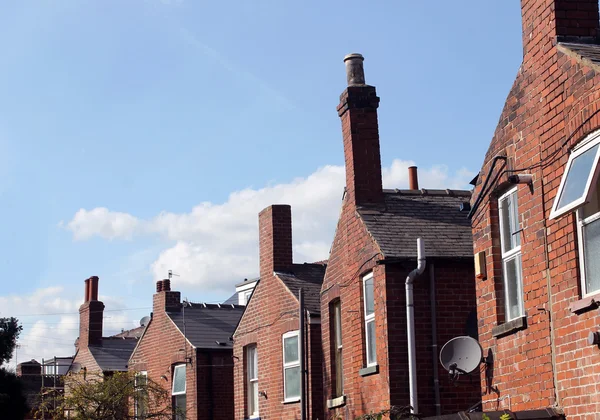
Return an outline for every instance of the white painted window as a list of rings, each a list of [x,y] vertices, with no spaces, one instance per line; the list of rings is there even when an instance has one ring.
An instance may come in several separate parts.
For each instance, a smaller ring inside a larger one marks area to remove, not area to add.
[[[252,290],[248,290],[250,291],[245,291],[243,295],[243,305],[247,305],[248,302],[252,294]]]
[[[524,315],[523,293],[522,286],[521,230],[519,222],[519,216],[517,198],[517,187],[514,187],[502,195],[498,200],[499,216],[500,237],[502,257],[502,270],[503,272],[506,322],[520,317]]]
[[[186,417],[186,364],[181,364],[175,366],[173,374],[172,389],[173,407],[176,412],[175,420],[184,420]]]
[[[584,296],[598,293],[600,290],[600,183],[596,182],[594,186],[592,195],[587,203],[577,211],[577,219],[579,246],[581,281],[582,293]]]
[[[291,331],[293,332],[288,332],[283,335],[283,365],[284,387],[284,401],[296,401],[300,399],[301,378],[299,352],[299,331]]]
[[[250,418],[258,417],[259,413],[258,382],[258,364],[257,349],[256,345],[251,345],[246,347],[247,378],[248,414]]]
[[[363,277],[363,289],[364,311],[365,333],[366,358],[367,366],[373,366],[377,364],[376,347],[375,315],[374,308],[375,301],[374,298],[374,282],[373,273],[371,272]]]
[[[337,299],[331,306],[331,312],[333,315],[333,332],[332,336],[333,340],[335,356],[335,397],[339,397],[343,395],[343,355],[342,334],[341,311],[341,301]]]
[[[568,161],[556,196],[554,201],[552,210],[550,215],[550,219],[558,217],[576,209],[588,202],[595,188],[596,182],[598,178],[598,163],[600,156],[600,131],[587,137],[571,154]]]
[[[143,420],[147,418],[148,412],[148,400],[147,377],[147,371],[142,371],[135,374],[134,383],[134,415],[136,420]]]

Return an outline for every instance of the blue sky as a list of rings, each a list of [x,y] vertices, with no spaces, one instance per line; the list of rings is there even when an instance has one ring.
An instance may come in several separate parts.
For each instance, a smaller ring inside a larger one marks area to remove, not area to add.
[[[366,80],[378,88],[382,161],[386,187],[405,187],[405,168],[411,162],[419,165],[423,187],[463,187],[479,167],[522,57],[519,2],[464,0],[459,2],[365,1],[243,1],[213,2],[178,0],[37,1],[35,7],[19,1],[0,5],[0,186],[0,237],[0,265],[4,278],[0,295],[0,316],[18,315],[25,327],[21,359],[50,357],[49,352],[70,351],[77,332],[77,308],[83,296],[83,280],[92,275],[100,276],[100,293],[109,309],[122,309],[105,320],[107,329],[128,328],[148,312],[155,281],[171,269],[182,275],[173,282],[184,295],[195,301],[216,301],[231,295],[233,283],[257,274],[256,213],[273,201],[293,204],[296,260],[326,259],[343,188],[343,156],[340,125],[335,109],[345,84],[343,55],[358,51],[365,56]]]

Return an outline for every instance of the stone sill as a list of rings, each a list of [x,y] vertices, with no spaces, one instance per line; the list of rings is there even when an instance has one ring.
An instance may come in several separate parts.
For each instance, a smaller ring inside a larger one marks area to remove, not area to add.
[[[346,402],[346,397],[347,396],[343,395],[342,396],[328,400],[327,401],[327,409],[331,409],[339,407],[344,406]]]
[[[290,399],[282,401],[282,404],[291,404],[298,403],[300,402],[300,398],[293,398],[295,399]]]
[[[367,376],[374,374],[377,374],[379,371],[378,364],[360,369],[359,372],[360,376],[364,377]]]
[[[600,293],[598,293],[593,295],[585,297],[570,304],[569,308],[572,313],[581,313],[590,310],[598,308],[600,305]]]
[[[515,333],[519,331],[527,328],[527,317],[525,316],[520,317],[496,326],[492,328],[492,337],[498,338]]]

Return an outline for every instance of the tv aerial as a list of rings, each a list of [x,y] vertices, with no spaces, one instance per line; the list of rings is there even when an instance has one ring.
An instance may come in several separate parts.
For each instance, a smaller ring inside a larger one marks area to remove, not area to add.
[[[440,352],[440,362],[444,368],[448,371],[452,379],[456,381],[461,374],[468,374],[476,370],[482,362],[485,362],[483,356],[483,350],[478,341],[468,336],[459,336],[448,341],[442,348]]]
[[[140,319],[140,326],[145,327],[146,327],[151,319],[150,316],[144,316],[144,317]]]

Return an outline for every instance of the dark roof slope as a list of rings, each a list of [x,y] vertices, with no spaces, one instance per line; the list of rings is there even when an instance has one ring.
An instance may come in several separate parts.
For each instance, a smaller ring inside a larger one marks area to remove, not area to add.
[[[326,264],[316,263],[305,263],[303,264],[293,264],[292,269],[288,272],[276,272],[277,275],[294,296],[298,296],[299,288],[303,289],[305,308],[310,312],[316,314],[320,314],[320,292],[323,280],[325,274]]]
[[[423,190],[384,190],[385,207],[379,208],[359,208],[358,211],[368,230],[375,240],[386,258],[416,258],[416,241],[419,236],[424,240],[426,257],[473,257],[471,226],[465,213],[459,211],[460,204],[469,201],[471,195],[470,191],[454,190]]]
[[[592,44],[562,42],[558,44],[558,50],[580,61],[584,64],[592,67],[596,70],[600,70],[600,45]]]
[[[128,330],[124,330],[120,333],[116,334],[110,337],[116,337],[121,338],[125,337],[130,338],[140,338],[144,332],[145,326],[141,326]]]
[[[128,361],[136,345],[138,340],[134,338],[108,337],[102,337],[102,346],[89,346],[89,350],[93,356],[96,362],[103,371],[126,371],[127,367]]]
[[[209,349],[232,349],[232,343],[230,339],[244,311],[245,306],[237,305],[225,305],[213,304],[191,303],[191,306],[189,306],[179,312],[166,312],[183,334],[184,330],[183,317],[185,310],[185,330],[186,336],[190,343],[198,348]]]
[[[227,299],[221,304],[225,305],[238,304],[239,300],[238,295],[238,293],[235,293]]]

